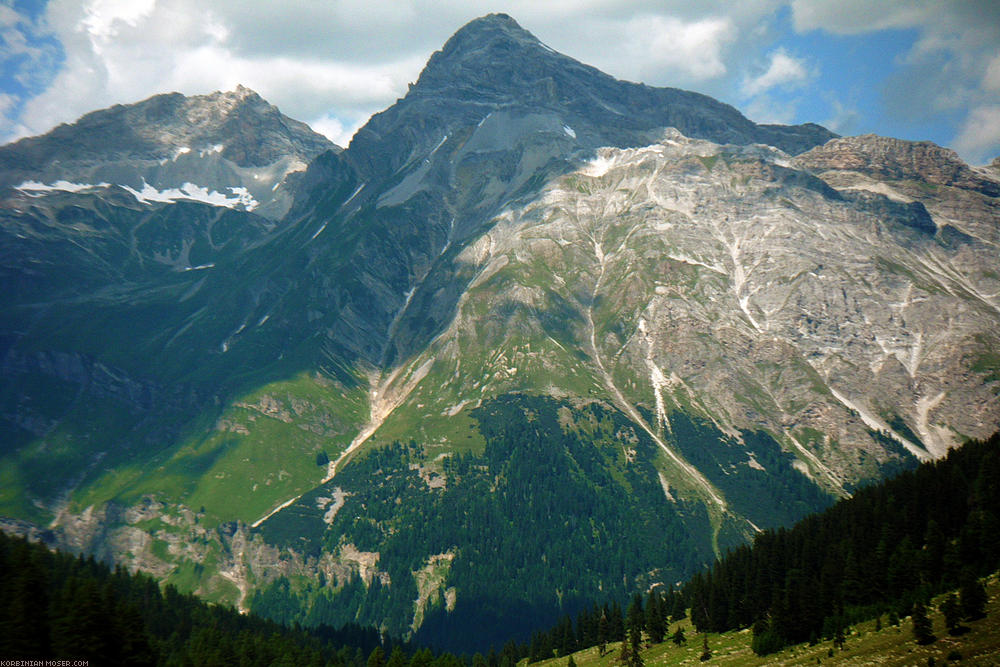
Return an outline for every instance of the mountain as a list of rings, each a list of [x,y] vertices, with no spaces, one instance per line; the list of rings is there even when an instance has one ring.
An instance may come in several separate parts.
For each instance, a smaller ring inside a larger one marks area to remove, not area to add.
[[[818,126],[758,126],[728,106],[696,93],[621,82],[549,49],[505,15],[489,15],[462,27],[432,58],[404,98],[368,121],[345,150],[338,150],[245,89],[195,98],[167,96],[88,115],[77,124],[0,148],[0,286],[9,301],[0,318],[3,527],[147,572],[213,600],[312,625],[357,621],[457,650],[473,650],[530,632],[600,595],[624,598],[639,588],[682,580],[729,547],[744,544],[761,529],[787,525],[868,483],[943,455],[965,436],[985,437],[1000,419],[998,170],[971,167],[940,146],[870,136],[841,138]],[[273,188],[273,199],[250,186],[256,175]],[[114,140],[95,141],[94,126]]]
[[[27,192],[75,191],[116,186],[125,188],[141,201],[199,200],[230,207],[253,210],[273,218],[281,218],[290,203],[285,180],[290,175],[303,170],[315,156],[337,147],[302,123],[286,117],[251,90],[239,85],[234,91],[187,98],[177,93],[159,95],[139,103],[90,113],[71,125],[61,125],[44,136],[27,138],[0,148],[0,187],[16,186]]]

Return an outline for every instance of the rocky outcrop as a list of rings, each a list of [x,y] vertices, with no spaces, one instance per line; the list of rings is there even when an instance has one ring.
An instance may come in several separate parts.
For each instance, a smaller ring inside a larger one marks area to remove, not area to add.
[[[834,139],[797,157],[796,164],[814,171],[853,171],[889,181],[909,180],[928,184],[955,187],[975,191],[993,197],[1000,196],[1000,183],[995,179],[985,178],[966,165],[954,151],[926,141],[915,142],[874,135],[865,135]]]
[[[217,201],[246,191],[245,205],[268,217],[280,218],[291,204],[286,178],[305,169],[308,163],[322,152],[340,149],[302,123],[287,117],[252,91],[239,85],[236,90],[189,97],[176,93],[159,95],[131,105],[121,105],[88,114],[72,124],[61,125],[44,136],[26,138],[0,148],[0,190],[26,183],[49,185],[65,182],[77,186],[107,184],[125,186],[151,197],[162,198],[172,191],[182,192],[186,183],[216,194]],[[188,198],[198,198],[197,191],[189,187]]]

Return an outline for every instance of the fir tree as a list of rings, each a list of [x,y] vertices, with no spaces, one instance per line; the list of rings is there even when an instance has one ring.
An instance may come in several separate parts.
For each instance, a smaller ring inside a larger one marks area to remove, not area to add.
[[[598,624],[598,637],[599,653],[602,658],[605,655],[607,650],[607,643],[609,639],[609,626],[606,611],[602,611]]]
[[[702,653],[699,659],[704,662],[710,660],[712,656],[708,643],[707,635],[703,635],[703,640]]]
[[[367,667],[385,667],[385,654],[384,649],[380,646],[376,646],[370,654],[367,660]]]
[[[962,628],[961,624],[962,616],[962,608],[955,593],[950,593],[941,604],[940,609],[944,617],[949,634],[954,635],[961,634]]]
[[[913,624],[913,630],[914,636],[918,644],[924,645],[932,643],[935,639],[933,632],[931,621],[927,615],[926,608],[922,602],[918,601],[913,606],[911,616]]]
[[[646,609],[646,628],[652,643],[657,644],[663,642],[666,629],[664,620],[664,603],[658,591],[654,590],[649,593]]]
[[[683,626],[679,626],[672,636],[671,639],[675,645],[680,646],[686,643],[686,639]]]
[[[393,648],[385,667],[406,667],[408,662],[402,647],[397,644]],[[485,660],[482,665],[477,665],[474,657],[473,663],[474,667],[486,667]],[[482,655],[476,654],[478,657],[482,658]]]
[[[628,609],[627,613],[626,630],[631,649],[634,653],[638,653],[645,623],[645,617],[641,598],[637,593],[634,597]]]
[[[968,574],[963,577],[964,581],[959,593],[959,597],[958,602],[961,608],[962,615],[967,619],[974,620],[981,618],[985,616],[985,607],[988,600],[986,591],[981,581]]]

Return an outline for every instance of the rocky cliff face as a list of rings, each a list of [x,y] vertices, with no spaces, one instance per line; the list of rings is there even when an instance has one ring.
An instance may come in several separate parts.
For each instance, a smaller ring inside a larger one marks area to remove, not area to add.
[[[695,570],[712,554],[851,492],[860,483],[942,455],[965,436],[986,436],[999,421],[1000,172],[971,167],[941,147],[873,136],[840,138],[818,126],[764,126],[701,94],[621,82],[547,48],[505,15],[490,15],[463,27],[432,59],[404,98],[370,120],[344,152],[333,148],[247,90],[190,99],[172,95],[92,114],[48,135],[1,148],[0,284],[11,300],[0,316],[3,487],[0,514],[52,527],[51,540],[116,560],[232,603],[296,605],[296,619],[375,622],[394,632],[454,634],[496,601],[497,591],[473,580],[484,553],[507,553],[511,586],[540,619],[591,588],[624,593]],[[560,581],[545,568],[515,567],[530,532],[538,563],[574,552],[581,505],[601,513],[590,529],[603,540]],[[620,531],[624,513],[670,530],[664,543]],[[548,491],[543,516],[527,490]],[[275,196],[251,188],[248,178],[266,183]]]
[[[177,93],[160,95],[132,105],[121,105],[88,114],[72,125],[61,125],[44,136],[27,138],[0,148],[0,188],[20,186],[29,192],[77,191],[84,186],[115,185],[131,188],[140,200],[161,201],[168,199],[216,200],[279,219],[291,203],[282,186],[290,175],[303,170],[313,158],[324,151],[340,149],[302,123],[286,117],[251,90],[241,86],[237,90],[187,98]]]

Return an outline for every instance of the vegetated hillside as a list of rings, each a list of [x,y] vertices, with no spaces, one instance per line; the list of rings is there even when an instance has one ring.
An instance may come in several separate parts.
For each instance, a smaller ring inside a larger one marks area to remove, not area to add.
[[[89,137],[73,161],[50,163],[85,122],[3,152],[15,169],[0,201],[0,289],[8,298],[0,318],[0,525],[155,576],[206,598],[309,623],[366,619],[386,631],[457,642],[477,641],[469,625],[523,612],[519,633],[578,607],[595,588],[612,597],[684,579],[714,555],[852,492],[858,485],[941,455],[965,434],[983,437],[999,418],[997,172],[972,169],[942,148],[871,137],[836,140],[824,128],[761,126],[704,95],[619,81],[547,48],[505,15],[470,22],[435,55],[405,97],[370,121],[346,151],[324,151],[248,90],[189,99],[171,96],[87,117],[117,141]],[[178,141],[127,141],[132,134]],[[265,154],[247,153],[256,135]]]
[[[0,533],[0,655],[6,660],[86,660],[95,665],[190,665],[227,667],[231,665],[298,665],[340,667],[390,666],[395,667],[456,667],[462,663],[450,654],[437,655],[393,640],[374,629],[349,624],[337,629],[326,626],[306,631],[238,612],[233,608],[211,605],[168,584],[163,590],[150,576],[111,568],[92,559],[51,551],[46,547]],[[513,665],[510,654],[506,656],[506,665]]]
[[[984,441],[971,441],[937,462],[929,463],[879,485],[868,487],[824,512],[801,521],[793,529],[764,532],[750,545],[735,549],[705,573],[697,575],[686,587],[692,610],[692,622],[700,629],[717,631],[755,626],[756,634],[771,633],[774,643],[796,643],[835,632],[839,626],[892,609],[901,616],[909,613],[914,603],[925,601],[933,593],[951,588],[1000,568],[1000,433]]]
[[[781,667],[826,665],[898,667],[922,667],[932,665],[995,665],[1000,654],[1000,576],[995,574],[984,580],[988,598],[984,618],[966,623],[967,631],[957,636],[948,634],[945,616],[939,609],[949,596],[944,594],[932,598],[927,606],[932,631],[937,639],[929,644],[917,644],[911,618],[902,618],[896,624],[886,615],[854,623],[845,629],[843,645],[836,646],[833,639],[824,639],[814,644],[799,644],[762,656],[755,654],[752,647],[753,635],[748,629],[727,631],[722,633],[696,633],[687,618],[669,624],[665,630],[668,641],[653,644],[643,643],[639,656],[644,665],[663,667],[704,664],[740,667]],[[609,643],[603,656],[598,646],[532,663],[544,667],[566,667],[571,656],[575,667],[614,667],[622,665],[620,642]],[[685,640],[677,645],[670,638],[680,629]],[[706,640],[710,657],[702,662]]]
[[[620,610],[582,613],[574,626],[568,618],[548,631],[535,634],[529,654],[533,661],[629,638],[635,647],[642,632],[655,644],[671,636],[665,626],[684,617],[685,606],[690,606],[690,624],[701,633],[747,632],[752,629],[753,651],[763,656],[790,644],[833,640],[839,644],[851,626],[886,615],[896,625],[905,616],[920,617],[934,595],[960,586],[958,597],[949,601],[949,635],[962,635],[962,620],[979,620],[986,600],[979,579],[1000,569],[1000,542],[995,538],[1000,527],[1000,432],[985,441],[971,440],[939,461],[926,463],[891,480],[861,489],[852,497],[786,528],[759,533],[752,545],[739,546],[685,584],[680,591],[651,589],[644,608],[641,597],[635,596],[623,620]],[[917,638],[923,645],[934,640],[927,632]]]
[[[434,455],[435,449],[412,442],[371,450],[338,475],[259,527],[266,542],[286,546],[318,558],[322,553],[367,554],[372,563],[366,572],[338,581],[338,586],[291,587],[284,577],[250,596],[249,608],[268,617],[311,625],[335,625],[354,620],[400,633],[412,629],[415,639],[451,650],[471,652],[512,639],[525,640],[531,632],[563,614],[576,613],[598,593],[625,601],[635,589],[683,580],[713,557],[712,527],[703,505],[674,497],[655,469],[661,452],[651,438],[617,411],[596,402],[574,406],[545,396],[506,394],[471,411],[472,427],[485,441],[484,448]],[[782,525],[832,502],[789,464],[794,458],[761,434],[743,433],[745,444],[768,469],[732,472],[732,481],[719,474],[720,487],[732,492],[735,504],[766,526]],[[703,458],[722,457],[735,444],[709,425],[675,414],[672,424],[679,441]],[[723,547],[743,543],[731,523],[715,537]],[[739,494],[757,490],[752,500]]]

